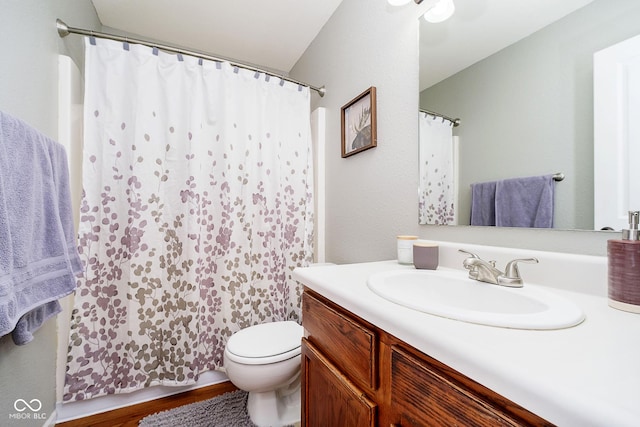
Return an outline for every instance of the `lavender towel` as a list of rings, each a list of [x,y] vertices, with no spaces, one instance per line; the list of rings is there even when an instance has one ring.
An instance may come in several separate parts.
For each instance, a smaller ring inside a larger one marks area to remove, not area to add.
[[[553,228],[554,200],[554,184],[553,175],[545,175],[504,180],[496,182],[496,195],[495,199],[496,209],[496,226],[513,227]]]
[[[57,300],[73,292],[75,288],[75,275],[81,271],[81,263],[77,252],[71,207],[67,159],[64,147],[33,129],[23,122],[7,114],[0,112],[0,195],[0,337],[13,332],[13,339],[16,344],[25,344],[33,339],[32,333],[46,320],[60,311],[60,306]]]
[[[471,184],[472,192],[471,216],[470,225],[483,226],[496,226],[496,181],[484,182]]]

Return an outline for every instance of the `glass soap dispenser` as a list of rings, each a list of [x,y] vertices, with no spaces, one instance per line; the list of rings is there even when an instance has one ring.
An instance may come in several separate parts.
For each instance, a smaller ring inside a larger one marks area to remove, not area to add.
[[[608,240],[607,244],[608,266],[608,291],[609,305],[614,308],[635,313],[640,313],[640,233],[638,227],[640,216],[640,211],[629,211],[629,229],[623,230],[621,240]]]

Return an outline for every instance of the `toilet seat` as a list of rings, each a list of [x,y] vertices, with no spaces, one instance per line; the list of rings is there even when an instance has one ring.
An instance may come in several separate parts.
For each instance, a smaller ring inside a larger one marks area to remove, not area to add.
[[[255,325],[236,332],[229,339],[226,346],[225,357],[237,363],[252,365],[257,365],[275,363],[298,356],[300,352],[301,341],[303,334],[303,327],[295,322],[291,321],[281,321]]]

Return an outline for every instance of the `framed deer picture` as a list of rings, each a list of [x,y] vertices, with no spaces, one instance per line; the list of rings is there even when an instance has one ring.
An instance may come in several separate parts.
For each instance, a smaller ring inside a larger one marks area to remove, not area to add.
[[[342,157],[344,158],[377,146],[377,142],[376,127],[377,123],[376,116],[376,88],[372,86],[342,107],[341,112],[342,148]]]

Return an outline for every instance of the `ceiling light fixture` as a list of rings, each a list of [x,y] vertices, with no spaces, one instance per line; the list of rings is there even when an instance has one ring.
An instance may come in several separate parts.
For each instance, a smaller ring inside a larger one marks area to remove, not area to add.
[[[431,23],[440,23],[450,18],[455,11],[455,6],[453,0],[435,0],[434,4],[423,15],[425,20]],[[395,6],[402,6],[412,1],[410,0],[387,0],[390,5]],[[425,0],[413,0],[416,4],[420,4]]]
[[[455,6],[452,0],[438,0],[432,7],[428,9],[424,15],[425,20],[431,23],[439,23],[444,21],[450,18],[453,14],[455,10]]]

